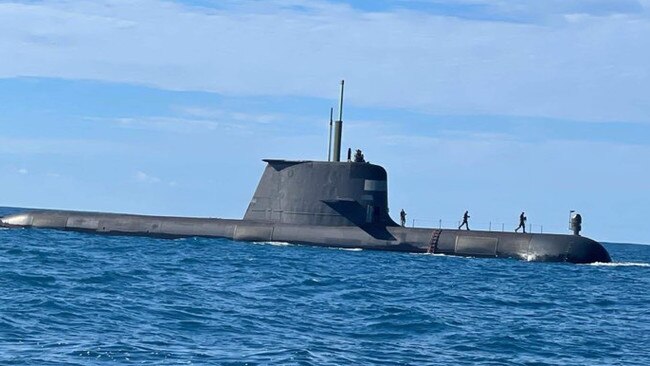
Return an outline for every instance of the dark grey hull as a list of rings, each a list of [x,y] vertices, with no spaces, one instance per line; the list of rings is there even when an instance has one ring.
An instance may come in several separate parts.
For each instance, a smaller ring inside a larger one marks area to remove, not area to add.
[[[34,227],[117,235],[147,236],[173,238],[195,236],[225,238],[243,241],[262,241],[296,243],[309,245],[418,253],[433,253],[462,256],[501,258],[514,258],[523,260],[579,263],[610,262],[610,256],[602,245],[590,239],[574,235],[540,234],[523,234],[498,232],[447,230],[376,225],[362,226],[335,226],[271,223],[261,221],[170,217],[46,210],[38,210],[7,216],[0,219],[0,225],[7,227]]]

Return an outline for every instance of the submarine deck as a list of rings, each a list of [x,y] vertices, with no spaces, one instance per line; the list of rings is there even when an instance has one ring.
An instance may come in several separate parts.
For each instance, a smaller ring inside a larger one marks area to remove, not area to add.
[[[33,227],[116,235],[145,236],[168,238],[191,237],[214,237],[245,241],[273,241],[323,246],[418,253],[430,253],[465,256],[514,258],[531,261],[550,261],[579,263],[610,262],[611,258],[602,245],[588,238],[572,235],[519,233],[421,228],[408,228],[397,226],[334,226],[282,224],[262,221],[213,218],[200,218],[72,211],[48,210],[33,210],[0,218],[0,225],[10,227]]]

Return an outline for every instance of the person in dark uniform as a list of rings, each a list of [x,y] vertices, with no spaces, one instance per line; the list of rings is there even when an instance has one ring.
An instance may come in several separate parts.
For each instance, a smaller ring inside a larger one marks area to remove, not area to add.
[[[466,230],[470,230],[468,224],[468,220],[470,216],[469,217],[468,211],[465,211],[464,215],[463,216],[463,220],[461,224],[459,225],[458,229],[460,230],[463,225],[466,227]]]
[[[580,235],[582,219],[581,215],[578,213],[571,218],[571,226],[574,235]]]
[[[523,233],[526,233],[525,227],[525,223],[527,219],[524,212],[522,212],[519,218],[520,220],[519,226],[515,229],[515,232],[519,232],[517,231],[521,228],[523,229]]]
[[[364,155],[360,149],[357,149],[354,156],[354,162],[365,162],[365,160]]]
[[[400,213],[401,226],[404,227],[406,222],[406,212],[402,209]]]

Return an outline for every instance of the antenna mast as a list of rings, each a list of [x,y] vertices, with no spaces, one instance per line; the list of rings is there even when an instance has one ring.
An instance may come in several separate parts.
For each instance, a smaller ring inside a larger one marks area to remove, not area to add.
[[[339,109],[339,119],[334,122],[334,140],[333,157],[333,161],[338,162],[340,161],[340,156],[342,133],[342,122],[343,106],[344,84],[344,80],[341,80],[341,87]]]
[[[330,114],[329,129],[329,133],[328,152],[328,162],[331,161],[332,138],[333,116],[333,108],[334,107],[330,108]]]

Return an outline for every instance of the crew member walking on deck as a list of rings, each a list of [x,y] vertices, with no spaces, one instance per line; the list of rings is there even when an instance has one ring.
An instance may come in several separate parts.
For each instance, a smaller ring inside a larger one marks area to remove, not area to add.
[[[466,230],[470,230],[468,224],[468,220],[470,216],[469,215],[467,210],[466,210],[463,216],[463,220],[461,224],[459,225],[458,229],[460,230],[463,225],[466,227]]]
[[[515,232],[519,232],[517,231],[521,228],[523,229],[523,233],[526,233],[525,227],[525,223],[527,219],[524,212],[522,212],[519,218],[520,220],[519,226],[515,229]]]
[[[404,227],[406,222],[406,212],[402,209],[400,213],[401,226]]]

